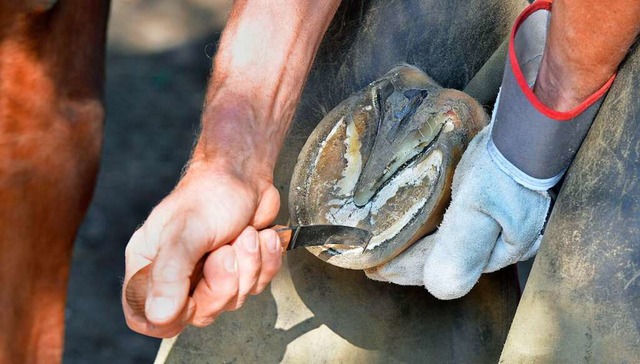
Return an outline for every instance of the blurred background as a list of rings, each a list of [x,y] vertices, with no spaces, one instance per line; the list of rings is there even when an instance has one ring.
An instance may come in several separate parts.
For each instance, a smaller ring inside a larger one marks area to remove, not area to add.
[[[130,236],[151,210],[174,186],[187,159],[197,131],[204,92],[216,43],[231,5],[229,0],[112,0],[111,16],[109,21],[105,103],[107,112],[101,167],[92,204],[75,243],[66,315],[67,321],[64,363],[151,363],[160,341],[136,334],[127,328],[121,310],[119,296],[124,269],[124,249]]]

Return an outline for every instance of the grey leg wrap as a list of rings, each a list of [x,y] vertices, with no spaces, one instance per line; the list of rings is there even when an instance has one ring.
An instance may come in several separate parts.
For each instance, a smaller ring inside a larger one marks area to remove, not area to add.
[[[640,128],[640,52],[636,46],[622,67],[569,171],[549,222],[537,257],[502,354],[500,363],[636,363],[640,357]]]

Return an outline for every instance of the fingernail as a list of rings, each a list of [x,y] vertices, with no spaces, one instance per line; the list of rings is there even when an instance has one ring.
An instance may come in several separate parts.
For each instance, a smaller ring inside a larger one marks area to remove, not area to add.
[[[173,298],[165,297],[150,297],[148,304],[147,314],[149,318],[153,320],[162,321],[174,315],[176,308],[176,303]]]
[[[268,247],[271,252],[280,252],[281,248],[279,240],[277,235],[274,231],[269,239],[267,243]]]
[[[237,268],[237,264],[235,254],[229,254],[228,256],[223,259],[224,268],[229,272],[234,273],[232,272],[236,272]]]
[[[250,252],[256,252],[258,248],[258,236],[257,232],[254,230],[250,233],[248,233],[244,234],[243,239],[243,246]]]

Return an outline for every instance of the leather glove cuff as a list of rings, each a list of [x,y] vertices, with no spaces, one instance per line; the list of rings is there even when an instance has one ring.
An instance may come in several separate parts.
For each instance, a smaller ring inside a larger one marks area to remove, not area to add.
[[[534,94],[532,88],[535,83],[544,51],[552,5],[549,0],[535,2],[525,9],[516,21],[510,35],[509,48],[501,90],[494,111],[492,119],[493,126],[492,137],[488,144],[489,153],[500,169],[522,185],[533,190],[546,190],[554,186],[560,179],[572,161],[591,125],[606,93],[613,82],[615,74],[600,89],[571,111],[559,112],[545,106]]]

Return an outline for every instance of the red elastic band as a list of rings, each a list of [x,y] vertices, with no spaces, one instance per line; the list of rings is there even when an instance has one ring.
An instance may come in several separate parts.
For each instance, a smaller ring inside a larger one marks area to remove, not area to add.
[[[608,81],[603,86],[574,109],[564,112],[557,111],[550,108],[543,104],[537,97],[529,86],[520,68],[515,51],[515,37],[519,28],[527,17],[539,10],[546,10],[551,11],[552,6],[552,2],[548,0],[538,0],[526,8],[518,17],[510,34],[509,55],[510,62],[513,73],[518,84],[532,105],[541,113],[550,118],[560,121],[568,121],[578,116],[603,96],[611,86],[615,78],[615,72]]]

